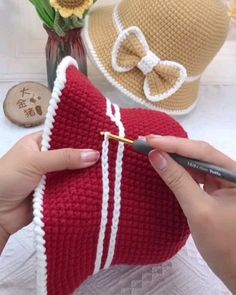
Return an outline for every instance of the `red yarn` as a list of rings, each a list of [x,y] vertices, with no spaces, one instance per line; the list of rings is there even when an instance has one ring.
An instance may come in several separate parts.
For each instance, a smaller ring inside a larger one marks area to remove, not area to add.
[[[47,175],[43,208],[47,263],[47,287],[49,295],[64,295],[71,294],[85,280],[92,274],[94,270],[101,218],[102,200],[102,178],[101,161],[94,166],[84,170],[51,173]],[[152,168],[146,156],[133,151],[131,146],[126,146],[123,161],[123,172],[121,188],[121,212],[114,257],[112,265],[121,264],[141,265],[158,263],[168,260],[178,252],[185,243],[189,234],[189,229],[184,215],[174,196]],[[67,70],[67,82],[61,96],[61,100],[56,111],[56,115],[51,140],[51,149],[70,148],[91,148],[101,151],[103,139],[99,131],[108,131],[117,134],[118,130],[114,123],[106,116],[106,101],[102,94],[74,67],[70,66]],[[140,135],[155,134],[187,137],[186,133],[177,122],[164,113],[154,111],[137,109],[128,110],[124,109],[121,112],[121,118],[128,138],[135,139]],[[106,229],[102,265],[103,266],[107,256],[110,237],[113,211],[114,186],[117,146],[118,142],[110,142],[109,149],[109,164],[110,192],[108,221]]]

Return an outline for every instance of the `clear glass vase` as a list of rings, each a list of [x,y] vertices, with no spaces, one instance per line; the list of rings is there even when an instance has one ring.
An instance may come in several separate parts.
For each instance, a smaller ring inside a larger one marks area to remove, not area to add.
[[[87,75],[87,67],[86,54],[85,49],[82,42],[81,33],[81,29],[75,29],[67,31],[63,37],[58,36],[54,31],[46,27],[44,27],[48,35],[48,38],[46,46],[46,53],[47,73],[48,85],[50,90],[52,90],[56,76],[56,71],[58,65],[65,56],[71,56],[77,61],[80,71],[86,75]]]

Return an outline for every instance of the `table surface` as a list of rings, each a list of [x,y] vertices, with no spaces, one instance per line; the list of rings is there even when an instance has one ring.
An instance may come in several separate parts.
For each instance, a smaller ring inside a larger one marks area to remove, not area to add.
[[[107,271],[103,271],[91,278],[77,291],[75,295],[145,295],[191,295],[223,295],[231,294],[209,269],[198,252],[191,237],[190,237],[186,245],[173,259],[163,264],[143,267],[121,266],[114,267]],[[188,132],[190,138],[203,140],[208,142],[236,160],[236,85],[220,85],[205,85],[201,86],[198,105],[191,114],[176,118]],[[0,259],[0,294],[7,295],[30,295],[35,294],[35,251],[33,242],[32,225],[29,225],[11,237]],[[25,129],[12,124],[5,118],[1,107],[0,112],[0,131],[1,137],[0,156],[4,154],[18,139],[25,135],[41,129],[42,127]],[[135,105],[130,102],[110,85],[106,81],[94,67],[89,65],[90,78],[99,89],[109,98],[123,106],[133,107]],[[2,105],[6,92],[14,83],[1,83],[0,88],[0,104]],[[223,69],[226,73],[228,69]]]

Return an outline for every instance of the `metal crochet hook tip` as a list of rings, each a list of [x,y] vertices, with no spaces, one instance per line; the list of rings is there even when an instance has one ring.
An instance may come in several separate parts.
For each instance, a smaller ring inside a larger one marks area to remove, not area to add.
[[[107,136],[110,139],[116,140],[117,141],[122,142],[126,144],[132,145],[135,142],[131,140],[123,137],[112,134],[109,132],[101,132],[99,133],[103,136]]]

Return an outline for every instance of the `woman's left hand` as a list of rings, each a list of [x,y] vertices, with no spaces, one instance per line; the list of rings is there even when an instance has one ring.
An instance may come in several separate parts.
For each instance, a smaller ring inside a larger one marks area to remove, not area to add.
[[[42,133],[38,132],[23,138],[5,155],[0,160],[0,254],[9,237],[9,236],[28,224],[32,221],[32,191],[35,189],[43,175],[49,172],[58,171],[69,169],[79,169],[86,168],[96,163],[100,157],[99,152],[89,149],[78,150],[74,149],[65,149],[41,152],[41,143]]]

